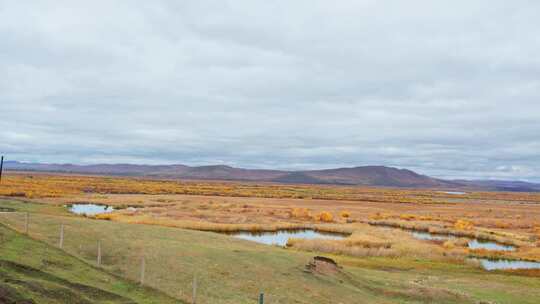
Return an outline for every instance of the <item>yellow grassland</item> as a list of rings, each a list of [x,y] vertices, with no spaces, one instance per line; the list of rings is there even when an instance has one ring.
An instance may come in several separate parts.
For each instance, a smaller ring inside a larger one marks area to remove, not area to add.
[[[290,240],[289,246],[296,249],[359,256],[418,256],[434,258],[461,258],[467,255],[483,256],[494,255],[533,260],[540,260],[539,238],[540,234],[540,194],[520,193],[474,192],[456,198],[437,190],[419,190],[361,187],[263,184],[232,182],[154,180],[134,178],[24,173],[8,173],[3,179],[0,189],[0,196],[12,197],[60,205],[78,202],[88,202],[113,205],[118,210],[112,213],[99,215],[97,219],[131,223],[158,225],[198,230],[226,232],[245,231],[273,231],[285,229],[308,229],[353,234],[344,240]],[[415,240],[407,233],[393,230],[389,232],[371,225],[391,227],[494,241],[520,247],[516,252],[498,253],[467,250],[460,239],[447,242],[428,242]]]

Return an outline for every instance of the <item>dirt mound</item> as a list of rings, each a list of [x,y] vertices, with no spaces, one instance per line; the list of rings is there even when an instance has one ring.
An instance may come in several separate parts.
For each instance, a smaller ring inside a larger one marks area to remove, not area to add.
[[[341,268],[334,260],[326,257],[320,256],[315,256],[306,266],[306,272],[322,274],[327,275],[339,273]]]

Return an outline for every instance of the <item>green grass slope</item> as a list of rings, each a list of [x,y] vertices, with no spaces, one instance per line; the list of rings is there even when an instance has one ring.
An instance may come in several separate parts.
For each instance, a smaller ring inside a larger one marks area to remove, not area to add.
[[[11,303],[15,304],[32,303],[167,303],[181,303],[153,289],[139,287],[133,283],[104,272],[91,266],[84,262],[44,243],[26,237],[0,224],[0,303]]]

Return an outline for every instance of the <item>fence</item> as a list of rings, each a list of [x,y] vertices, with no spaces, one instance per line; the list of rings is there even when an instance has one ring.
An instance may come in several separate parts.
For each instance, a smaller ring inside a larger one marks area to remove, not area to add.
[[[106,229],[114,226],[112,222],[85,219],[80,217],[67,217],[37,213],[19,212],[0,212],[0,223],[36,239],[41,240],[103,270],[114,273],[129,280],[134,281],[143,286],[151,287],[162,291],[187,303],[197,303],[201,304],[212,303],[220,297],[220,293],[226,293],[222,290],[213,290],[216,285],[216,278],[211,272],[213,267],[200,267],[190,264],[195,262],[191,256],[180,253],[173,254],[166,252],[160,252],[156,255],[156,249],[150,244],[143,244],[136,241],[139,234],[129,231],[122,230],[122,235],[111,236],[119,233],[119,229]],[[252,297],[252,303],[287,303],[286,299],[277,294],[259,292]],[[131,242],[122,242],[116,240],[132,237]],[[234,293],[229,292],[223,296],[233,298]],[[250,303],[246,298],[238,303]],[[134,228],[141,225],[128,225]],[[189,264],[193,267],[181,267]],[[135,242],[136,246],[130,245]]]

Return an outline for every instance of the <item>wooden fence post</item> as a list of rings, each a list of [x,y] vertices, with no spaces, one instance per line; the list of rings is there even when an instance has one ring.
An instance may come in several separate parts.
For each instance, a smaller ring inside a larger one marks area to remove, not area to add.
[[[101,266],[101,260],[102,256],[101,258],[102,253],[100,252],[102,252],[101,247],[101,243],[98,239],[97,257],[97,265],[100,266]]]
[[[145,258],[144,256],[142,257],[141,266],[140,281],[140,285],[144,285],[145,277]]]
[[[260,293],[259,298],[259,304],[264,304],[264,293]]]
[[[63,248],[64,238],[64,224],[61,224],[60,231],[59,248],[61,249]]]
[[[0,165],[0,183],[2,180],[3,166],[4,160],[4,156],[1,156]]]
[[[29,231],[29,214],[27,211],[25,214],[25,234],[28,235]]]
[[[197,290],[197,281],[196,276],[195,274],[193,278],[192,289],[193,287],[192,294],[192,304],[196,304]]]

